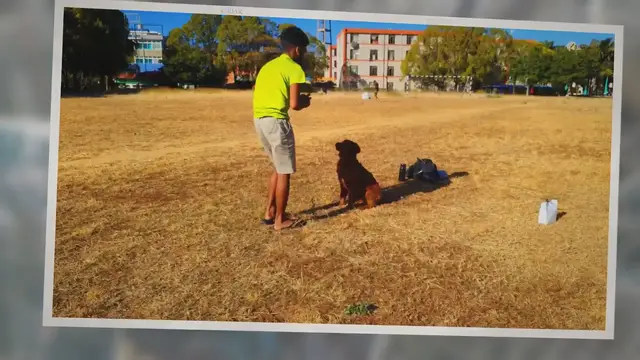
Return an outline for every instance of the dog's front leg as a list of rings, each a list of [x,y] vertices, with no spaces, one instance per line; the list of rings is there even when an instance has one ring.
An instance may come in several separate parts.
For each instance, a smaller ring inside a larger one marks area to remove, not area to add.
[[[339,204],[340,206],[344,206],[346,203],[348,195],[348,190],[344,183],[344,180],[340,178],[339,180],[340,184],[340,199]]]
[[[353,209],[355,206],[355,201],[352,196],[349,196],[348,199],[347,204],[347,208],[349,209]]]

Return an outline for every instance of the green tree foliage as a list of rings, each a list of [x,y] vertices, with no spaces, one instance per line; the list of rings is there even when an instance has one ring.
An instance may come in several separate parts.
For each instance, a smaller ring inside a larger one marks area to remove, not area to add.
[[[467,76],[473,78],[475,88],[480,86],[506,82],[516,82],[528,85],[550,84],[559,90],[574,82],[583,86],[594,85],[601,88],[605,77],[611,77],[613,73],[614,51],[613,39],[595,41],[574,51],[554,46],[553,42],[538,42],[518,40],[514,39],[511,34],[504,30],[464,27],[428,26],[411,47],[401,66],[402,74],[416,77],[423,86],[444,87],[444,81],[430,76]]]
[[[481,84],[502,82],[506,80],[504,70],[509,67],[513,61],[516,48],[514,44],[514,39],[507,31],[499,29],[481,29],[477,32],[481,34],[475,39],[473,51],[470,55],[470,65],[464,73],[463,76],[473,76],[474,80],[474,88]]]
[[[189,82],[213,84],[219,83],[224,76],[224,72],[213,64],[217,57],[219,42],[217,34],[222,22],[222,17],[218,15],[193,15],[188,22],[181,27],[171,30],[167,38],[163,56],[164,70],[165,74],[175,81],[180,82]]]
[[[554,52],[542,44],[538,45],[525,48],[522,52],[514,61],[511,68],[511,77],[516,80],[529,86],[550,83],[554,80],[553,74],[554,64]]]
[[[609,77],[613,76],[614,50],[614,45],[613,39],[609,38],[601,41],[598,43],[599,51],[599,61],[601,65],[600,76],[603,77]]]
[[[249,17],[210,15],[193,15],[182,28],[172,30],[168,36],[163,59],[165,73],[174,81],[208,83],[221,82],[228,72],[233,72],[237,76],[243,77],[247,80],[253,80],[262,66],[281,52],[278,36],[283,29],[292,25],[284,24],[279,25],[268,19],[256,17]],[[305,60],[305,69],[311,78],[319,78],[323,76],[324,70],[328,68],[327,49],[317,38],[310,35],[309,52]]]
[[[421,76],[433,75],[438,76],[464,76],[473,77],[475,86],[485,83],[493,83],[503,81],[505,70],[512,63],[518,50],[511,35],[504,30],[467,27],[430,26],[418,37],[418,41],[413,44],[406,59],[401,63],[401,69],[404,75]],[[438,87],[443,87],[444,83],[441,79],[422,78],[422,86],[434,85]]]
[[[478,52],[481,47],[479,39],[483,28],[430,26],[422,33],[411,47],[406,57],[401,64],[401,71],[406,75],[417,76],[434,75],[443,76],[462,75],[480,68]],[[444,86],[440,79],[423,78],[423,85],[429,85]]]
[[[254,77],[258,69],[265,60],[265,54],[272,52],[277,45],[276,40],[270,32],[273,31],[273,25],[270,21],[256,17],[225,16],[222,21],[217,33],[218,43],[218,52],[216,60],[216,65],[220,67],[225,67],[227,71],[237,71],[242,74],[246,74],[250,78]]]
[[[117,73],[127,67],[135,50],[135,43],[128,39],[129,30],[127,19],[121,11],[112,10],[65,8],[64,13],[63,47],[62,62],[62,85],[64,90],[83,90],[94,86],[99,83],[102,89],[106,89],[106,83]]]

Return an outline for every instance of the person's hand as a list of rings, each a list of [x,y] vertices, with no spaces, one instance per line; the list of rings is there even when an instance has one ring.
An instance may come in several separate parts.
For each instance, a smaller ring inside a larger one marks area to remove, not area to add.
[[[306,108],[310,106],[311,98],[311,96],[307,94],[301,94],[299,99],[299,103],[301,108]]]

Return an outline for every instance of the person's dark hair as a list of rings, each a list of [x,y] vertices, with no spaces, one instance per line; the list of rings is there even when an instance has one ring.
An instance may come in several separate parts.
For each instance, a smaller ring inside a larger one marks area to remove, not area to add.
[[[293,26],[285,29],[281,32],[280,37],[281,44],[283,48],[288,49],[294,47],[304,47],[308,46],[310,42],[308,37],[306,33],[301,29],[295,26]]]

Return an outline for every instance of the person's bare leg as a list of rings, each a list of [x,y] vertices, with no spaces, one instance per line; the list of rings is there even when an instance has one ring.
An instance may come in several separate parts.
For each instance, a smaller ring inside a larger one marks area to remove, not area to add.
[[[269,179],[268,188],[268,192],[267,205],[264,217],[264,219],[271,220],[275,218],[276,212],[276,187],[278,176],[277,172],[274,170],[272,174]]]
[[[285,218],[285,212],[288,200],[290,187],[290,174],[277,174],[277,179],[275,195],[276,203],[276,209],[275,222],[274,226],[275,230],[279,230],[287,228],[293,225],[293,220]]]

